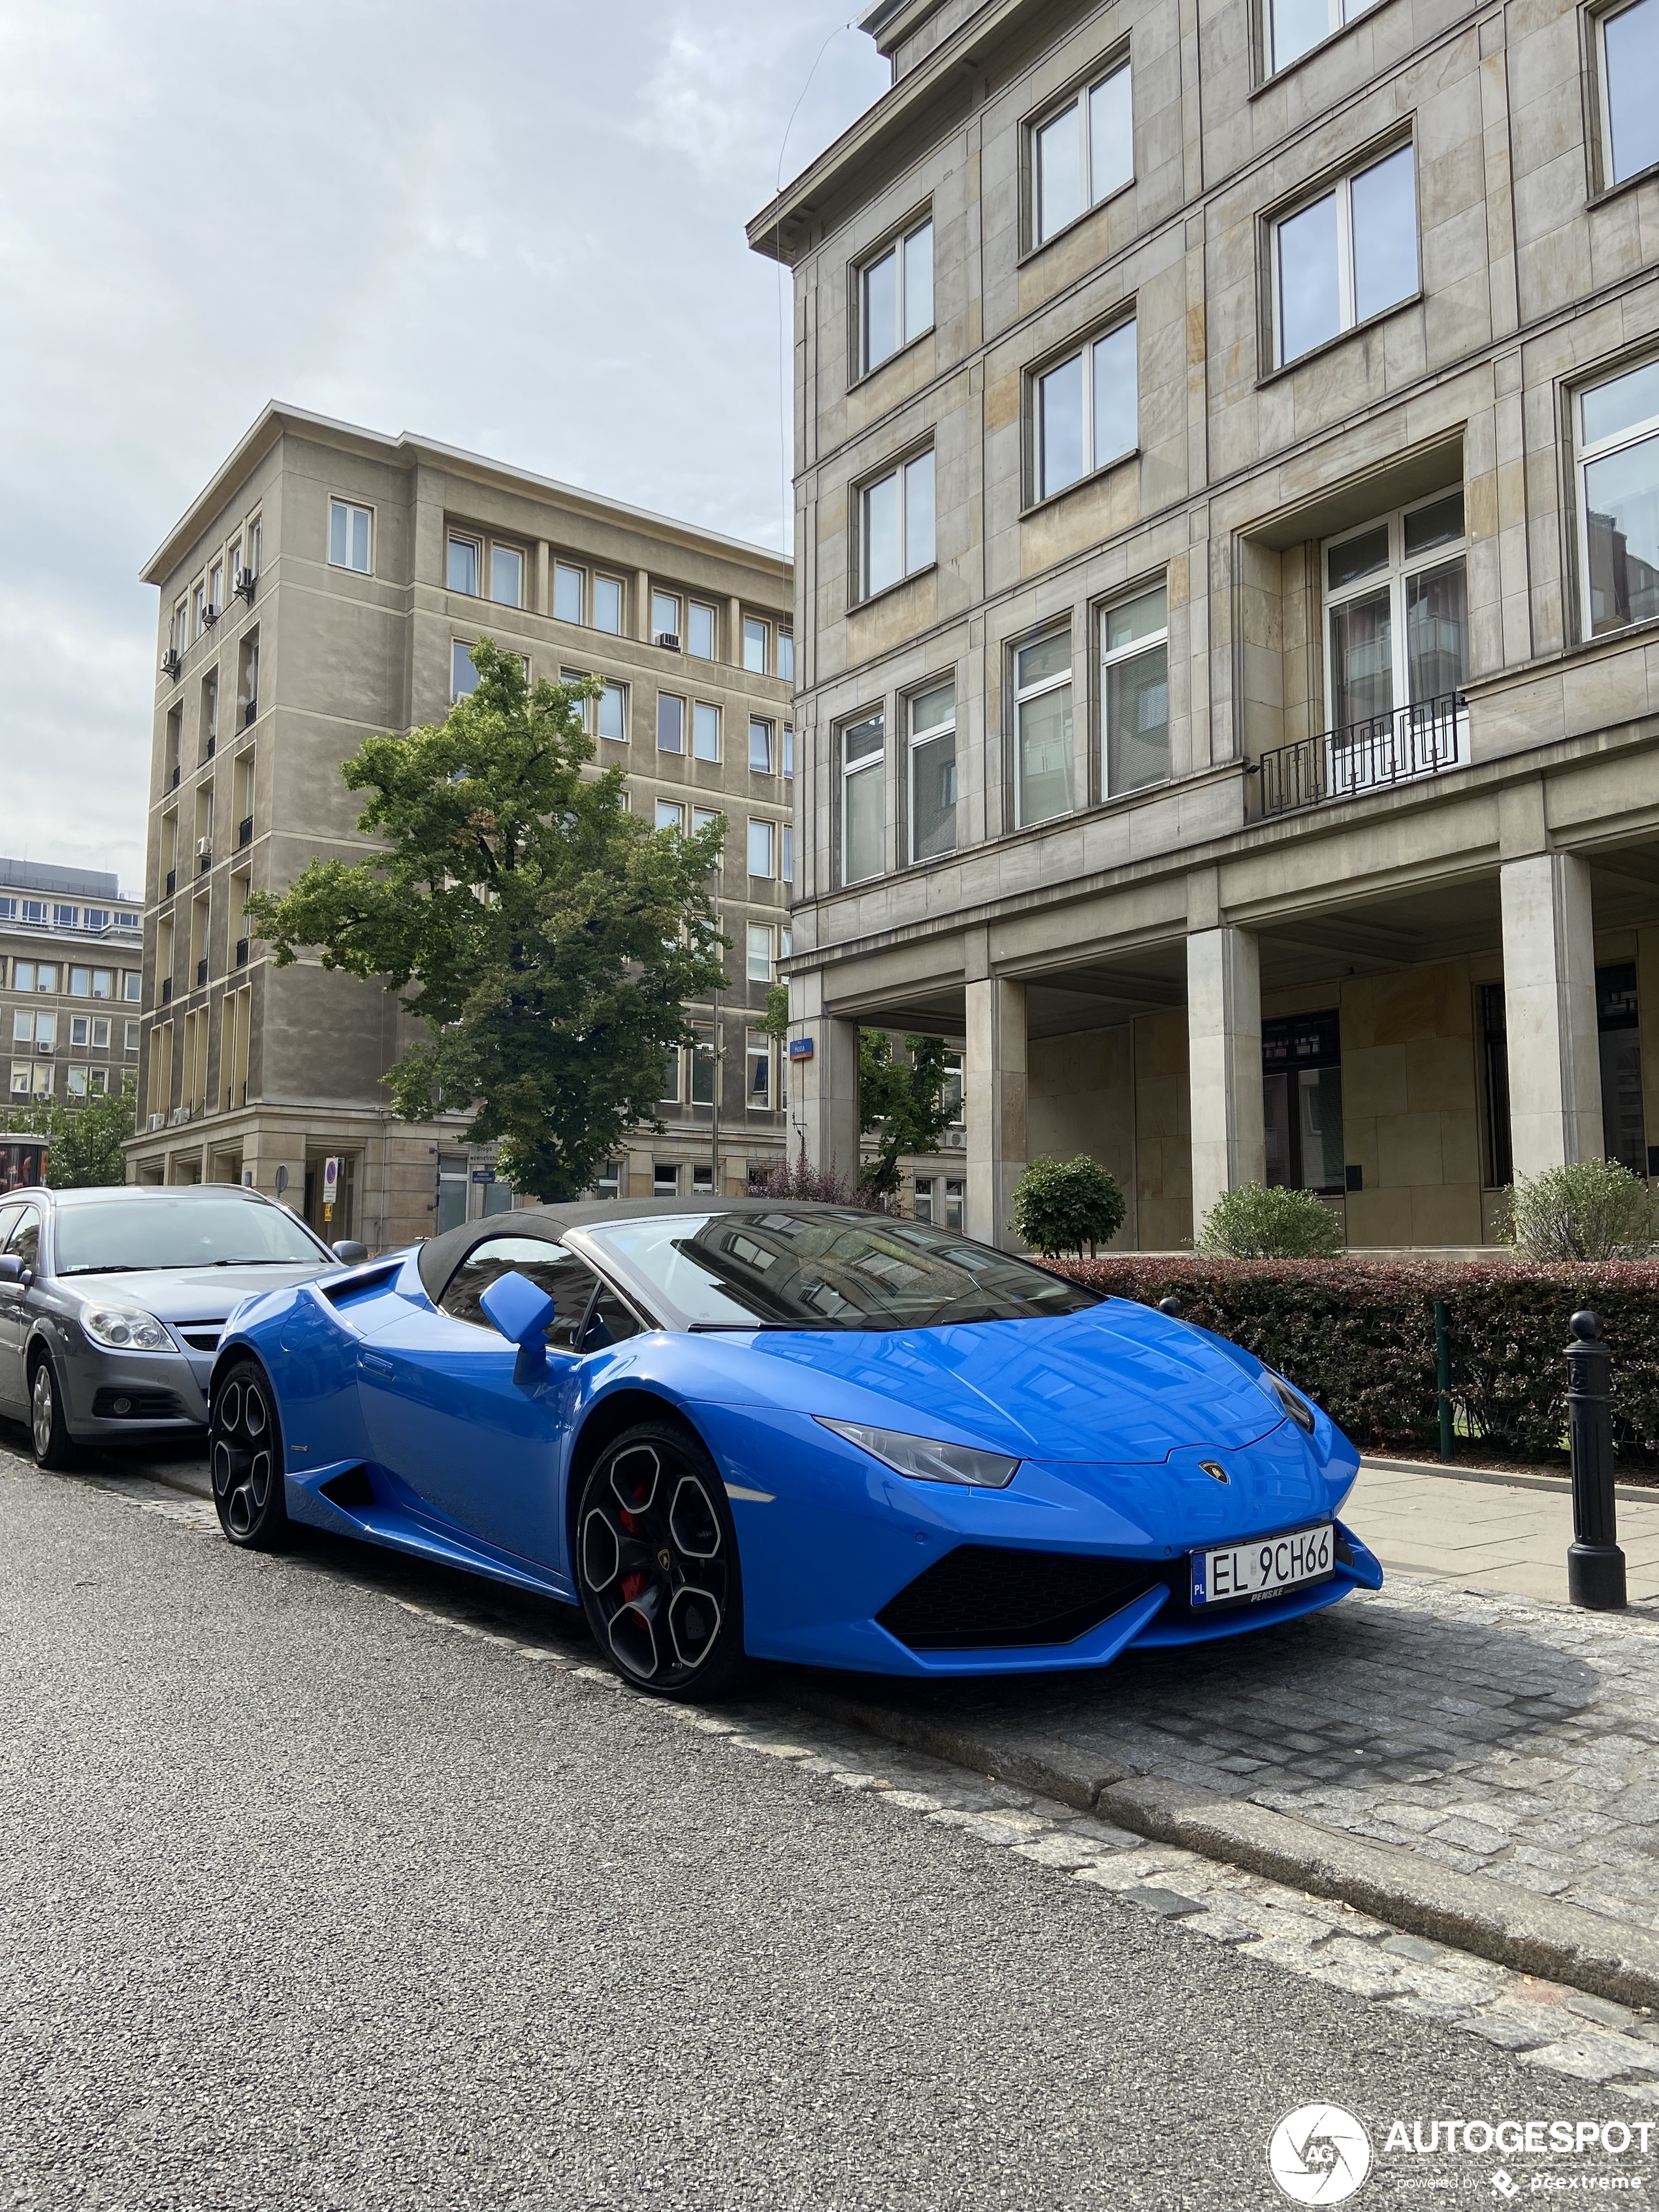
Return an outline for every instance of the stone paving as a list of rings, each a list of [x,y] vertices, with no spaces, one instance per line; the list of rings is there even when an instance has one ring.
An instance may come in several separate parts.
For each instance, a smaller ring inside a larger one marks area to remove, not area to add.
[[[1360,1533],[1387,1570],[1455,1580],[1460,1586],[1566,1602],[1566,1551],[1574,1534],[1570,1485],[1545,1474],[1516,1480],[1464,1468],[1367,1461],[1343,1510],[1343,1518]],[[1632,1605],[1652,1607],[1659,1601],[1659,1491],[1620,1487],[1617,1500],[1618,1536],[1626,1555],[1628,1593]]]

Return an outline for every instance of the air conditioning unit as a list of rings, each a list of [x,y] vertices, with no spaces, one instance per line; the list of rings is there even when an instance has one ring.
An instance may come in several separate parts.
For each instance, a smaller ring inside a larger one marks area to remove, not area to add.
[[[148,1130],[152,1133],[164,1127],[166,1124],[166,1114],[160,1112],[149,1114],[148,1120]]]
[[[39,1054],[51,1056],[55,1053],[55,1041],[36,1041],[36,1050]]]
[[[676,651],[681,650],[681,641],[678,634],[664,632],[655,634],[654,642],[659,647]]]
[[[161,672],[170,678],[176,678],[182,668],[182,658],[175,647],[170,647],[162,657],[161,665]]]
[[[233,581],[233,594],[243,597],[251,606],[254,595],[256,579],[253,572],[246,567],[236,570]]]
[[[184,1103],[173,1109],[171,1119],[173,1126],[179,1126],[188,1122],[191,1117],[191,1109],[188,1103]]]

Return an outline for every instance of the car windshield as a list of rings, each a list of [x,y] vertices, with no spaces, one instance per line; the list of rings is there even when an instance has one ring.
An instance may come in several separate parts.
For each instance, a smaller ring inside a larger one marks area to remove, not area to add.
[[[923,1224],[848,1210],[799,1210],[784,1206],[769,1211],[646,1218],[590,1228],[592,1244],[623,1273],[634,1276],[653,1304],[666,1308],[693,1328],[889,1329],[927,1328],[1005,1319],[1034,1319],[1077,1311],[1100,1302],[1097,1294],[1018,1259]]]
[[[281,1207],[228,1196],[224,1200],[112,1195],[109,1199],[58,1208],[55,1223],[55,1267],[59,1275],[104,1272],[270,1264],[319,1264],[324,1257],[318,1245],[295,1217]]]

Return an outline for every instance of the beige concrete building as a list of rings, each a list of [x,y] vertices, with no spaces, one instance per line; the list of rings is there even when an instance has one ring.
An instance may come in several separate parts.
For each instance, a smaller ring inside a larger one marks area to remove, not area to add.
[[[776,554],[410,436],[386,436],[271,404],[180,520],[143,573],[160,592],[161,651],[149,805],[140,1115],[130,1171],[140,1182],[238,1181],[284,1198],[315,1225],[381,1248],[513,1203],[485,1152],[469,1152],[462,1115],[417,1127],[396,1121],[380,1079],[416,1030],[391,995],[307,960],[279,970],[240,925],[250,891],[289,884],[315,854],[356,864],[371,849],[338,769],[368,735],[443,720],[458,691],[476,681],[466,652],[482,634],[522,653],[534,678],[597,674],[608,687],[592,717],[599,765],[627,764],[630,804],[659,826],[696,827],[716,811],[729,821],[720,913],[734,947],[719,1010],[720,1126],[713,1127],[715,1057],[708,1047],[674,1054],[665,1076],[661,1133],[642,1130],[605,1182],[634,1195],[710,1186],[743,1190],[750,1165],[784,1154],[787,1123],[782,1057],[754,1027],[787,939],[793,778],[791,574]],[[323,1217],[331,1160],[336,1162],[333,1215]]]
[[[1606,1152],[1646,1173],[1659,1154],[1659,5],[1389,0],[884,0],[864,21],[893,64],[892,88],[750,226],[750,244],[794,270],[802,871],[790,981],[802,1114],[820,1158],[854,1156],[856,1025],[931,1028],[963,1047],[968,1225],[1003,1238],[1012,1185],[1030,1156],[1091,1151],[1126,1187],[1127,1244],[1178,1247],[1223,1189],[1261,1177],[1323,1193],[1356,1248],[1480,1246],[1513,1174]]]
[[[122,896],[115,874],[0,858],[0,1047],[9,1054],[5,1106],[14,1127],[10,1141],[0,1146],[0,1189],[36,1180],[40,1151],[26,1141],[29,1128],[44,1129],[50,1101],[71,1102],[118,1091],[139,1066],[142,915],[137,901]]]

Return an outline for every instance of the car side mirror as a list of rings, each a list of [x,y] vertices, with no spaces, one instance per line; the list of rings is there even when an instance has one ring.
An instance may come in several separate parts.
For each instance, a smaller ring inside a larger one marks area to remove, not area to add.
[[[27,1287],[32,1280],[32,1273],[17,1255],[0,1255],[0,1283]]]
[[[349,1239],[342,1239],[335,1242],[331,1248],[343,1265],[355,1266],[366,1261],[369,1256],[368,1247],[361,1242]]]
[[[547,1358],[544,1332],[557,1313],[556,1299],[520,1273],[510,1270],[490,1284],[480,1296],[480,1307],[487,1318],[504,1337],[520,1347],[514,1380],[523,1384],[538,1380],[546,1369]]]

